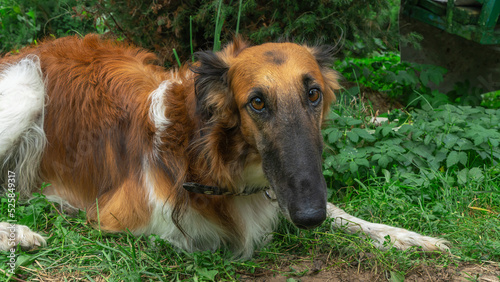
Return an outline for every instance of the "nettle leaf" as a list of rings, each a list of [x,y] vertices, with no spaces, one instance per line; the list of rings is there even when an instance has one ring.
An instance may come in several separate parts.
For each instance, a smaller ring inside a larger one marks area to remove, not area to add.
[[[359,140],[359,135],[357,134],[353,131],[349,131],[348,133],[347,131],[347,136],[353,143],[357,143]]]
[[[347,125],[352,126],[354,126],[359,125],[363,123],[361,120],[350,117],[347,117],[346,120]]]
[[[490,136],[489,141],[491,145],[491,146],[496,147],[500,146],[499,145],[500,140],[495,138],[491,138]]]
[[[430,157],[427,161],[427,162],[429,166],[432,170],[437,171],[441,166],[441,162],[437,159],[434,157]]]
[[[389,133],[393,132],[393,127],[389,124],[385,124],[382,128],[382,136],[385,137],[388,135],[389,135]]]
[[[334,155],[331,155],[327,157],[323,163],[326,169],[327,168],[333,167],[334,163],[335,163],[335,159],[336,159]]]
[[[434,158],[435,156],[435,159],[439,162],[441,162],[446,159],[446,158],[448,154],[449,150],[445,149],[446,148],[442,148],[436,152],[435,153]]]
[[[464,128],[459,126],[454,125],[450,127],[449,132],[452,133],[464,132]]]
[[[433,146],[430,146],[420,145],[412,149],[413,153],[414,153],[420,156],[425,159],[428,159],[432,157],[432,153],[434,150]]]
[[[463,168],[457,175],[457,180],[458,184],[463,185],[467,183],[467,176],[469,169],[467,168]]]
[[[457,135],[453,134],[446,134],[443,138],[443,142],[445,147],[449,149],[453,147],[457,142],[459,139],[459,137]]]
[[[476,167],[475,167],[471,169],[465,168],[458,173],[457,175],[457,179],[459,184],[463,185],[469,182],[470,181],[481,182],[485,179],[483,172],[480,168]]]
[[[456,150],[460,150],[458,151],[465,150],[470,150],[474,147],[472,142],[467,139],[463,138],[459,138],[461,139],[457,140],[456,145],[454,148]]]
[[[360,93],[360,89],[359,86],[355,86],[353,87],[352,87],[346,90],[351,96],[355,96],[359,94]]]
[[[403,156],[405,159],[404,165],[408,165],[414,162],[414,160],[418,157],[412,152],[408,151],[408,152],[403,155]]]
[[[196,273],[201,277],[207,279],[211,281],[214,281],[215,277],[218,273],[218,270],[209,270],[206,268],[196,268]]]
[[[363,159],[359,158],[360,159],[355,159],[356,164],[361,166],[370,167],[369,161],[367,159]]]
[[[373,135],[367,132],[366,129],[357,128],[353,128],[352,131],[354,132],[360,137],[365,140],[369,142],[374,142],[376,139]]]
[[[454,151],[450,152],[446,160],[446,166],[449,168],[454,165],[456,165],[459,161],[459,153],[457,151]]]
[[[423,130],[417,129],[418,130],[414,130],[412,136],[412,140],[417,141],[419,140],[422,135],[426,134],[427,133]]]
[[[408,134],[406,133],[412,132],[414,127],[412,125],[406,124],[404,125],[403,125],[399,128],[398,132],[402,134]]]
[[[466,165],[468,158],[467,154],[464,152],[459,152],[458,155],[459,162],[463,165]]]
[[[482,171],[480,168],[476,167],[470,169],[467,175],[470,180],[481,182],[484,180],[484,176]]]
[[[441,128],[446,124],[443,121],[439,120],[435,120],[430,123],[430,126],[432,129],[436,129]]]
[[[381,168],[387,168],[388,165],[391,160],[388,156],[384,155],[383,155],[378,159],[378,163]]]
[[[415,85],[418,83],[418,79],[413,71],[409,70],[410,71],[406,71],[402,70],[403,71],[399,71],[396,76],[395,79],[398,84],[405,85]]]
[[[369,68],[365,67],[363,69],[363,76],[369,78],[372,73],[372,72]]]
[[[484,136],[480,135],[475,135],[477,136],[473,137],[474,144],[475,146],[479,146],[481,144],[485,141],[484,138]]]
[[[425,65],[423,70],[422,70],[420,74],[420,78],[423,84],[427,86],[429,82],[433,82],[434,84],[438,85],[442,82],[444,78],[444,73],[445,75],[448,71],[444,68],[437,66],[429,65]]]
[[[337,129],[333,129],[328,135],[328,142],[332,144],[336,142],[342,137],[343,133]]]
[[[403,173],[401,176],[402,179],[404,179],[403,183],[407,185],[410,185],[419,187],[424,186],[425,179],[422,176],[413,174],[414,173]]]
[[[352,161],[351,163],[350,161],[349,168],[351,172],[351,173],[356,174],[358,170],[358,164],[357,166],[356,162]]]

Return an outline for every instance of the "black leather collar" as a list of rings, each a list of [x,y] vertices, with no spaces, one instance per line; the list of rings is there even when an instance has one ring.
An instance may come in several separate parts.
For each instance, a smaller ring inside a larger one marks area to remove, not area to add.
[[[205,185],[193,182],[188,182],[183,184],[183,188],[188,191],[199,194],[212,195],[216,195],[239,196],[245,196],[260,193],[265,191],[269,189],[269,187],[262,187],[254,188],[250,190],[246,188],[243,192],[237,193],[232,192],[225,188]]]

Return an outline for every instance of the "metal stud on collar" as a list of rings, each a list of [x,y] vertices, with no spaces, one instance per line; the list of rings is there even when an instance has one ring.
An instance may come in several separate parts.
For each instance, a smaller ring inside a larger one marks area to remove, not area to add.
[[[277,201],[277,199],[272,197],[269,192],[271,190],[267,189],[269,190],[265,190],[265,193],[264,191],[266,198],[268,198],[270,201],[275,202]]]

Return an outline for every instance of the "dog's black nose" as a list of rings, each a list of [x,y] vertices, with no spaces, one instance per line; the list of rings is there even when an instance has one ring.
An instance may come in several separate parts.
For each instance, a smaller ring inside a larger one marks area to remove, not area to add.
[[[310,208],[303,210],[294,212],[290,214],[291,219],[294,224],[299,228],[304,229],[312,229],[322,224],[326,217],[326,209],[318,209]]]

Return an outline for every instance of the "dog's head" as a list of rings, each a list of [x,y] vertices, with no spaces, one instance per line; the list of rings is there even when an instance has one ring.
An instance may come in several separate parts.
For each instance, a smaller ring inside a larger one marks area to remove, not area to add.
[[[250,47],[243,41],[237,40],[220,52],[201,52],[196,54],[200,64],[194,71],[198,73],[196,81],[197,111],[205,121],[224,120],[228,128],[237,128],[246,143],[260,155],[263,172],[274,192],[282,212],[299,228],[312,228],[322,223],[326,217],[327,188],[322,172],[322,159],[323,139],[321,133],[321,124],[328,112],[330,103],[335,100],[334,90],[339,88],[336,72],[330,68],[331,58],[330,49],[323,47],[310,47],[289,43],[271,43]]]

